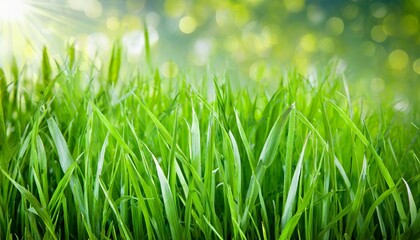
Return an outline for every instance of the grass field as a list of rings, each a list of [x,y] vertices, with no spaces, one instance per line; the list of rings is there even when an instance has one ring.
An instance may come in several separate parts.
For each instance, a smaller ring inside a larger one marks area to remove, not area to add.
[[[311,81],[291,71],[272,79],[271,83],[258,83],[210,72],[199,78],[185,70],[175,78],[163,78],[154,68],[128,66],[121,61],[121,48],[115,47],[109,64],[98,71],[82,70],[74,49],[70,48],[65,63],[53,64],[45,49],[37,80],[25,76],[23,67],[12,64],[12,69],[0,70],[0,239],[283,239],[420,239],[420,173],[419,108],[414,103],[403,109],[391,98],[378,99],[359,92],[359,88],[347,83],[341,75],[335,74],[334,67],[324,69]],[[233,82],[240,82],[246,87],[241,87]]]

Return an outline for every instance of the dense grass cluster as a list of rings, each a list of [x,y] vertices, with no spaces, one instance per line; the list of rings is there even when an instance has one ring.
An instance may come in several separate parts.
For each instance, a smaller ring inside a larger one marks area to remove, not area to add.
[[[1,70],[0,142],[0,238],[51,239],[265,239],[364,239],[381,238],[412,239],[420,237],[420,195],[419,113],[416,105],[403,112],[396,111],[391,100],[376,104],[368,99],[360,100],[334,71],[326,69],[313,82],[291,71],[265,86],[261,83],[257,87],[241,88],[232,84],[228,77],[204,77],[197,80],[187,74],[171,79],[161,78],[158,70],[121,67],[120,50],[115,49],[108,68],[98,71],[81,69],[71,48],[68,59],[53,70],[45,50],[38,80],[22,77],[20,69],[14,64],[8,76]]]

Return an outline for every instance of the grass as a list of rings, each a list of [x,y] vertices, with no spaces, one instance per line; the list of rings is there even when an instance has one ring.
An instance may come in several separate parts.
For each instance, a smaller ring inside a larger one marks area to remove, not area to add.
[[[49,239],[281,239],[413,239],[420,238],[420,171],[419,110],[416,104],[403,111],[397,111],[392,100],[385,98],[379,103],[372,97],[360,97],[356,86],[348,86],[341,76],[335,74],[332,67],[320,72],[314,83],[292,71],[267,83],[241,82],[249,88],[238,88],[229,77],[205,76],[196,81],[193,74],[180,75],[176,78],[165,79],[152,67],[133,69],[124,64],[121,47],[115,44],[108,68],[83,70],[73,47],[69,47],[68,58],[62,63],[53,65],[45,48],[38,81],[27,77],[14,61],[8,75],[0,70],[0,239]],[[148,53],[148,67],[152,64]]]

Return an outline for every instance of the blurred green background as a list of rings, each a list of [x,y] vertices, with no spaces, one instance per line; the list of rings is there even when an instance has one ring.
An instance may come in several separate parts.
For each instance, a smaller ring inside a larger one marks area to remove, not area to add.
[[[126,49],[126,61],[136,64],[144,62],[144,30],[147,25],[154,64],[161,69],[164,76],[173,78],[183,69],[205,70],[209,67],[213,71],[234,71],[241,77],[261,82],[277,80],[284,69],[293,69],[307,77],[318,75],[333,61],[337,66],[336,71],[345,73],[350,82],[360,83],[362,87],[375,94],[394,93],[397,102],[416,104],[420,102],[420,0],[361,0],[355,1],[333,0],[279,0],[275,1],[253,0],[232,1],[220,0],[157,0],[153,1],[141,0],[100,1],[96,0],[66,0],[34,1],[26,0],[25,20],[15,23],[3,23],[0,38],[0,65],[6,65],[12,54],[23,60],[30,70],[32,59],[40,58],[42,45],[47,45],[57,60],[61,58],[63,50],[68,43],[74,42],[78,50],[86,52],[86,58],[93,61],[98,68],[107,63],[104,50],[110,49],[114,40],[119,38]]]

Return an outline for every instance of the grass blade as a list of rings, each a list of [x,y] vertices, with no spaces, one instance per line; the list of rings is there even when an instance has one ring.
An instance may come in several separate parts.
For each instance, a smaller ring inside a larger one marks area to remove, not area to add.
[[[46,226],[47,229],[51,235],[53,239],[57,239],[57,237],[55,234],[55,230],[54,225],[53,225],[49,214],[46,209],[43,208],[41,204],[32,193],[14,180],[2,169],[0,167],[0,170],[3,174],[18,190],[24,198],[28,200],[31,205],[31,212],[32,212],[39,216]]]
[[[192,110],[192,114],[191,135],[191,154],[192,164],[198,175],[201,177],[201,153],[200,134],[199,122],[197,116],[193,108]]]
[[[180,227],[179,223],[179,219],[175,202],[168,182],[158,162],[154,156],[152,155],[157,171],[158,176],[160,183],[162,193],[162,197],[164,202],[165,209],[167,217],[171,231],[173,240],[174,239],[180,239],[181,237]]]
[[[48,51],[46,47],[44,47],[42,53],[42,76],[44,83],[43,81],[44,86],[47,86],[51,78],[52,72],[52,68],[50,62]]]
[[[120,70],[122,61],[121,56],[122,58],[122,49],[121,45],[119,41],[115,42],[112,49],[112,53],[109,65],[108,77],[108,81],[113,84],[117,84],[116,83],[119,78]]]
[[[258,185],[260,185],[263,179],[266,169],[270,166],[274,159],[276,155],[277,149],[281,139],[280,137],[281,131],[290,113],[295,106],[293,103],[289,108],[284,111],[277,119],[274,124],[266,140],[258,161],[256,172],[251,178],[250,184],[248,190],[245,201],[244,212],[241,221],[241,227],[243,230],[247,228],[250,213],[251,209],[254,205],[256,199],[258,195]]]
[[[56,147],[59,158],[60,165],[62,169],[63,173],[66,173],[70,167],[74,162],[72,157],[67,146],[67,144],[63,136],[54,119],[51,118],[47,120],[49,130],[53,140]],[[88,213],[83,199],[84,193],[81,185],[77,175],[73,175],[70,180],[70,185],[73,195],[76,204],[80,210],[82,216],[87,222],[88,228],[90,228],[89,214]],[[90,229],[87,230],[90,231]]]
[[[328,100],[332,107],[338,112],[341,117],[350,128],[354,132],[370,151],[374,157],[376,163],[381,173],[389,188],[394,188],[395,184],[388,170],[380,157],[372,145],[358,128],[342,109],[336,104],[332,100]],[[404,229],[408,228],[407,227],[407,217],[404,210],[402,201],[400,196],[398,192],[394,190],[393,196],[397,209],[398,213],[403,224]]]
[[[133,239],[126,226],[122,220],[120,215],[117,209],[117,206],[109,194],[107,189],[106,189],[105,185],[102,180],[101,178],[99,181],[100,182],[100,186],[110,206],[113,211],[119,225],[122,231],[122,233],[125,239]]]
[[[285,205],[283,211],[282,220],[281,225],[282,223],[282,228],[284,228],[291,218],[293,214],[293,210],[296,200],[296,195],[299,183],[300,176],[302,169],[305,152],[308,140],[309,140],[310,134],[308,134],[304,142],[300,156],[291,181],[290,187],[287,196]]]
[[[416,220],[417,216],[417,209],[415,201],[412,194],[409,186],[407,182],[403,179],[403,181],[407,189],[408,198],[409,202],[409,208],[411,220],[411,225],[413,225],[415,220]]]

